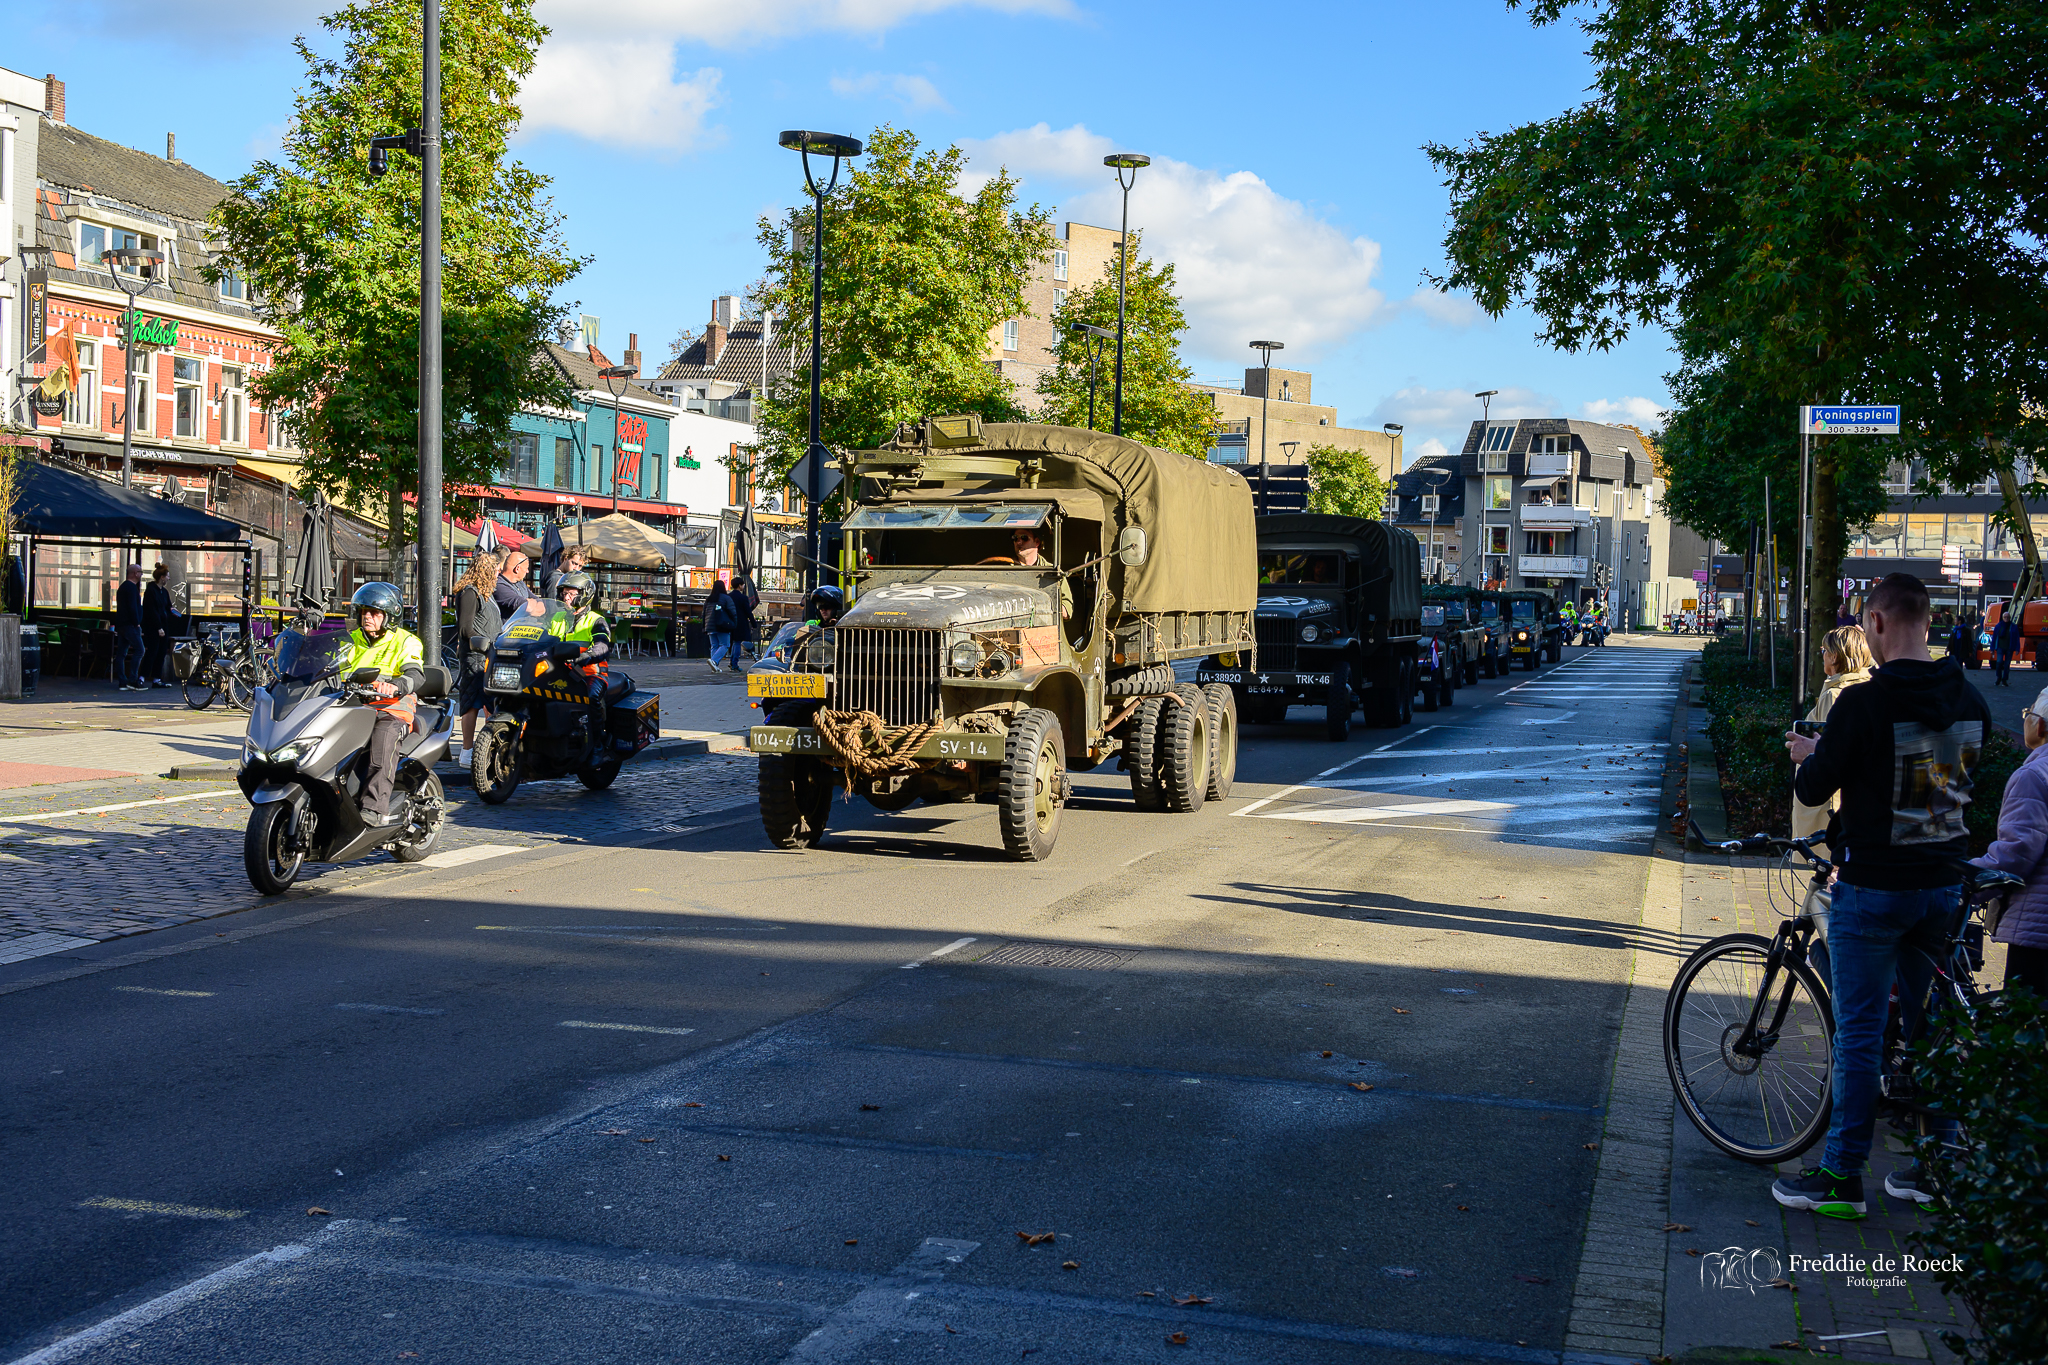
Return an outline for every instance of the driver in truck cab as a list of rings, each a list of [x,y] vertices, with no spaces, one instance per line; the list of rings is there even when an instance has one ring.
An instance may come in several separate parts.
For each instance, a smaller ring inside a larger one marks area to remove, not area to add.
[[[1017,528],[1011,533],[1014,556],[1018,564],[1027,567],[1048,567],[1043,557],[1045,546],[1043,533],[1038,528]],[[1073,595],[1071,586],[1063,574],[1059,584],[1060,615],[1063,622],[1073,617]]]
[[[367,765],[359,795],[359,811],[365,827],[380,827],[395,823],[387,810],[395,779],[398,744],[415,726],[417,705],[416,690],[423,678],[423,648],[418,637],[394,623],[403,607],[398,589],[389,583],[374,582],[363,585],[351,598],[352,628],[338,655],[339,671],[344,678],[360,668],[376,668],[379,677],[371,686],[369,704],[379,711],[367,748]]]

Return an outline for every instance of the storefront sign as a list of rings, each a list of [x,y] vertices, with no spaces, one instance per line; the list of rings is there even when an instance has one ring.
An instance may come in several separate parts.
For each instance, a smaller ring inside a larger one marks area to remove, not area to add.
[[[175,347],[178,337],[179,320],[172,319],[135,317],[132,321],[131,337],[135,344],[168,348]]]
[[[28,302],[27,322],[28,326],[27,346],[29,355],[33,356],[43,345],[46,339],[48,286],[47,270],[38,269],[27,272]]]
[[[676,468],[695,470],[702,467],[699,461],[694,458],[693,447],[686,446],[685,451],[674,458]]]
[[[617,448],[622,452],[637,454],[643,453],[647,436],[647,426],[644,418],[622,413],[617,415]]]

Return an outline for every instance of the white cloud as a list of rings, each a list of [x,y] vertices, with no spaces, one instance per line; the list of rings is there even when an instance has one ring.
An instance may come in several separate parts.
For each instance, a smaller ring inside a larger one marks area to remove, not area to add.
[[[1369,425],[1398,421],[1413,431],[1455,432],[1460,447],[1471,422],[1481,418],[1482,402],[1472,391],[1415,387],[1402,388],[1382,399],[1372,412]],[[1524,388],[1505,388],[1493,396],[1485,414],[1492,420],[1555,415],[1559,406],[1555,397]]]
[[[831,77],[829,87],[833,93],[844,98],[863,98],[886,92],[909,110],[937,109],[949,110],[950,106],[931,81],[922,76],[897,73],[893,74],[869,72],[857,77]]]
[[[1383,294],[1371,284],[1381,260],[1379,244],[1363,237],[1349,237],[1296,200],[1284,197],[1249,170],[1224,174],[1160,156],[1138,174],[1130,204],[1132,226],[1142,232],[1145,253],[1173,264],[1190,325],[1188,350],[1220,363],[1245,363],[1247,341],[1265,335],[1287,342],[1289,360],[1309,361],[1381,317],[1388,310]],[[1056,130],[1042,123],[982,140],[962,140],[975,169],[962,182],[969,193],[1001,166],[1023,179],[1067,190],[1063,216],[1100,225],[1118,224],[1122,198],[1101,157],[1120,148],[1082,125]]]
[[[1587,420],[1610,424],[1626,424],[1653,431],[1663,426],[1662,415],[1667,405],[1645,397],[1626,397],[1614,400],[1599,399],[1586,402],[1578,415]]]
[[[1411,443],[1404,439],[1403,448],[1407,455],[1404,468],[1411,467],[1418,463],[1442,457],[1451,453],[1443,440],[1431,437],[1416,443]]]
[[[1431,288],[1421,290],[1401,302],[1401,307],[1419,313],[1432,324],[1450,328],[1467,328],[1489,320],[1487,314],[1468,296],[1450,294]]]
[[[709,67],[677,79],[672,45],[622,41],[560,43],[551,40],[544,45],[521,95],[524,135],[553,128],[612,145],[684,152],[710,139],[704,124],[710,111],[720,103],[721,71]]]

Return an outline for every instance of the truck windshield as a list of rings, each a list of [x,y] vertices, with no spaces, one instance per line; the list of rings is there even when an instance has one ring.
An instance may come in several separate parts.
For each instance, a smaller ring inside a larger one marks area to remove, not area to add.
[[[1444,626],[1446,619],[1446,608],[1441,604],[1432,603],[1423,605],[1421,619],[1422,625],[1426,628]]]
[[[1483,619],[1497,619],[1499,615],[1498,603],[1489,599],[1482,599],[1480,606],[1480,614]]]
[[[860,508],[845,519],[844,526],[849,529],[975,529],[1036,527],[1042,525],[1050,511],[1049,505],[1011,504],[976,504],[963,506],[906,506],[900,505]]]
[[[1533,619],[1535,615],[1534,603],[1524,600],[1516,600],[1511,602],[1511,613],[1514,618],[1520,620]]]
[[[1261,552],[1259,559],[1260,573],[1259,582],[1263,585],[1316,585],[1341,586],[1343,579],[1341,555],[1335,552],[1309,552],[1278,550]]]

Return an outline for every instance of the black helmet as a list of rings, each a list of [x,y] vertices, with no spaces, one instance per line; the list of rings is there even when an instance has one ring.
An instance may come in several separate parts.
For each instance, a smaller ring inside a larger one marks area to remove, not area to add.
[[[596,594],[594,581],[589,574],[579,571],[563,575],[555,585],[555,596],[559,599],[564,591],[572,589],[579,591],[581,595],[574,607],[580,611],[590,609]]]
[[[805,599],[803,610],[803,619],[827,623],[836,621],[844,614],[846,607],[845,595],[839,587],[830,585],[820,585],[812,590]]]
[[[394,585],[384,582],[369,582],[360,587],[351,597],[350,622],[360,629],[362,612],[367,609],[385,613],[387,628],[397,623],[402,615],[402,599],[399,591]]]

